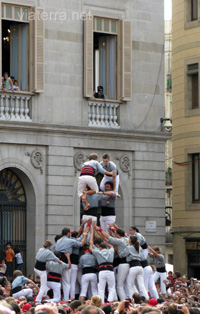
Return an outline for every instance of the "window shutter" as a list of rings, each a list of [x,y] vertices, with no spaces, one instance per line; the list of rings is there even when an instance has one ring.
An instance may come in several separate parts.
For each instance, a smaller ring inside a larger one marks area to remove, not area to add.
[[[42,16],[43,12],[43,8],[37,7],[35,7],[34,10],[35,15],[34,24],[34,36],[35,56],[34,79],[34,91],[38,93],[44,92],[44,22]]]
[[[93,17],[90,12],[88,14],[87,12],[84,22],[84,97],[92,97],[93,93]]]
[[[122,24],[122,100],[126,101],[130,101],[132,97],[132,47],[131,26],[131,22],[123,19]]]

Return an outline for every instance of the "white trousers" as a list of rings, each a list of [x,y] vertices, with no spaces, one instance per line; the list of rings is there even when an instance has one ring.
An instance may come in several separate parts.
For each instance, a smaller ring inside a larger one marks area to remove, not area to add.
[[[29,288],[27,289],[23,289],[20,291],[13,294],[12,295],[13,298],[17,299],[21,296],[30,297],[32,297],[33,293],[33,290]]]
[[[84,215],[83,214],[82,219],[84,222],[90,220],[88,219],[92,219],[92,223],[93,222],[97,223],[97,217],[89,215]],[[86,243],[89,243],[91,233],[90,232],[89,230],[86,240]],[[88,224],[84,224],[84,231],[86,229],[87,225]]]
[[[75,299],[75,291],[77,276],[78,270],[78,266],[74,264],[71,265],[71,270],[70,285],[70,297],[74,299]]]
[[[112,302],[114,299],[116,291],[115,290],[115,279],[114,272],[112,271],[107,270],[103,271],[100,271],[99,274],[98,292],[98,293],[102,300],[102,303],[104,303],[105,296],[105,292],[106,282],[108,286],[108,302]]]
[[[140,295],[145,297],[146,300],[150,299],[149,298],[148,294],[145,288],[144,281],[143,268],[140,266],[134,266],[129,269],[129,272],[127,281],[129,296],[131,298],[134,292],[139,292]],[[135,285],[135,281],[137,282],[138,290],[140,291],[137,291],[137,289]]]
[[[105,191],[105,186],[106,182],[113,182],[113,177],[111,176],[107,176],[105,174],[100,184],[100,189],[101,191]],[[116,178],[115,193],[117,195],[118,195],[119,183],[119,175],[117,175]]]
[[[109,225],[115,222],[116,220],[116,216],[100,216],[100,223],[101,227],[103,230],[104,231],[108,233],[109,233]]]
[[[147,249],[143,249],[143,251],[142,251],[145,257],[145,259],[147,259],[149,250],[148,251],[148,247]]]
[[[62,283],[58,282],[47,281],[47,284],[48,288],[53,290],[53,298],[46,301],[47,302],[53,302],[58,303],[61,299],[61,284]]]
[[[87,295],[88,288],[89,284],[91,285],[92,295],[96,295],[98,294],[97,285],[97,274],[95,273],[88,273],[83,275],[82,274],[81,283],[81,291],[80,296],[82,297],[86,297]]]
[[[153,278],[155,283],[159,278],[160,280],[161,295],[162,294],[166,294],[166,286],[164,282],[162,281],[166,280],[166,272],[160,273],[162,272],[157,272],[157,271],[155,272]]]
[[[153,279],[153,271],[151,267],[149,266],[145,266],[147,267],[143,268],[144,274],[144,284],[147,291],[148,293],[148,290],[152,298],[158,299],[159,298],[158,293],[156,288],[155,283]]]
[[[83,194],[84,190],[85,190],[87,185],[92,189],[96,191],[96,193],[99,191],[96,179],[95,178],[95,177],[87,175],[83,175],[78,178],[78,195],[80,198]]]
[[[43,294],[44,295],[46,295],[48,290],[49,290],[47,286],[47,275],[46,270],[42,271],[35,268],[34,267],[34,271],[40,278],[40,289],[36,299],[36,302],[41,302]]]
[[[120,300],[120,301],[124,300],[127,296],[125,291],[125,287],[126,280],[128,276],[129,270],[130,267],[128,263],[122,263],[124,264],[120,264],[119,263],[116,277],[117,281],[117,293]]]
[[[71,269],[65,269],[67,270],[63,270],[62,275],[62,279],[61,279],[63,291],[64,297],[63,296],[63,301],[69,301],[70,287],[70,281],[71,273]]]

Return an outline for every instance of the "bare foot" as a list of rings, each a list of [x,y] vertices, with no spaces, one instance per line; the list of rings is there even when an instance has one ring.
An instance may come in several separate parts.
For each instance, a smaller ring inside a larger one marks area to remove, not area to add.
[[[118,196],[116,197],[121,198],[121,195],[119,194],[116,195]]]
[[[89,202],[85,207],[84,209],[85,211],[89,209],[90,205]]]

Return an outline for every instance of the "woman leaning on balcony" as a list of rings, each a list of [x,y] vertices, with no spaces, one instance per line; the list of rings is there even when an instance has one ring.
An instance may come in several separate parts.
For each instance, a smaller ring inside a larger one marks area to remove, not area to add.
[[[5,72],[3,77],[2,80],[2,87],[4,91],[7,91],[12,90],[13,92],[13,83],[11,79],[8,74],[8,72]]]

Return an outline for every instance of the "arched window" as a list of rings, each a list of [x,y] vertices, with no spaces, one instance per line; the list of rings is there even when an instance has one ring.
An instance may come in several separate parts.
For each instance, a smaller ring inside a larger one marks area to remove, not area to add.
[[[20,180],[13,171],[8,168],[0,171],[0,254],[2,255],[5,248],[6,242],[11,242],[13,250],[18,247],[23,257],[24,265],[22,271],[25,272],[26,256],[26,197],[24,188]]]

